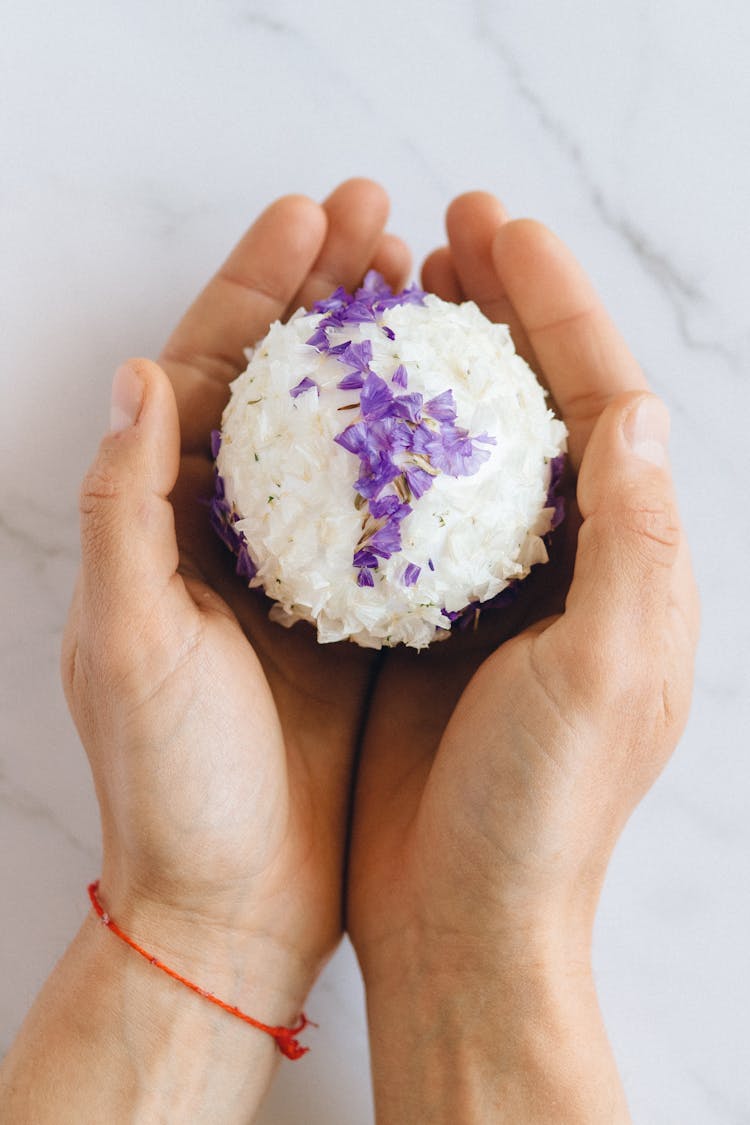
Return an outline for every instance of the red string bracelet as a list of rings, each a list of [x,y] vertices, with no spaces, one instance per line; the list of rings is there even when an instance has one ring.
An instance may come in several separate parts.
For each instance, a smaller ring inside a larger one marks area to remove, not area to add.
[[[279,1049],[285,1057],[296,1061],[310,1049],[300,1044],[295,1037],[307,1026],[318,1026],[301,1013],[299,1023],[292,1027],[270,1026],[242,1012],[238,1007],[226,1003],[169,967],[143,948],[124,932],[120,928],[103,908],[98,897],[99,880],[88,885],[88,893],[93,907],[101,922],[115,935],[133,949],[151,964],[191,990],[230,1014],[274,1038]]]

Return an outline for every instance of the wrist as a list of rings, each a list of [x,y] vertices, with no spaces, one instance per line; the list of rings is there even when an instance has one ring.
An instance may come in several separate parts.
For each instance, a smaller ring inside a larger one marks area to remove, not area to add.
[[[370,968],[366,980],[373,1077],[378,1125],[407,1120],[429,1120],[435,1124],[461,1121],[463,1125],[488,1122],[620,1123],[630,1120],[601,1019],[587,950],[530,933],[525,949],[481,946],[447,938],[438,945],[429,941],[390,961],[390,971]]]
[[[66,1125],[85,1120],[118,1123],[162,1120],[218,1123],[252,1121],[281,1056],[273,1039],[169,978],[110,932],[92,911],[45,985],[2,1066],[0,1077],[0,1120],[17,1123]],[[225,935],[209,949],[206,934],[185,933],[181,951],[172,946],[178,935],[175,929],[165,940],[154,933],[136,932],[146,948],[231,1003],[251,1012],[270,1024],[287,1025],[293,1021],[303,1000],[283,978],[275,978],[277,959],[263,960],[258,945],[241,944]],[[140,931],[139,920],[146,921],[134,907],[131,923]]]
[[[177,916],[154,904],[132,901],[116,921],[119,929],[156,961],[152,963],[90,914],[77,938],[92,998],[107,1009],[105,1027],[115,1029],[117,1045],[112,1058],[112,1071],[128,1109],[122,1120],[248,1121],[253,1119],[281,1057],[276,1040],[262,1027],[255,1027],[170,975],[176,973],[202,990],[273,1030],[296,1025],[309,984],[298,961],[263,933],[237,930],[196,917]],[[124,1059],[121,1044],[129,1045]],[[158,965],[167,965],[169,974]]]
[[[268,1018],[259,1017],[263,1022],[277,1025],[296,1015],[316,975],[314,967],[293,947],[284,943],[257,918],[254,925],[239,917],[231,919],[224,910],[220,919],[207,910],[174,906],[141,894],[121,893],[97,885],[92,902],[113,931],[110,940],[117,940],[127,954],[125,965],[133,971],[146,968],[149,977],[154,976],[146,954],[162,965],[233,1006],[268,1013]],[[130,951],[123,939],[124,934],[131,944]],[[173,979],[172,987],[180,987],[180,982]]]
[[[353,940],[367,988],[395,988],[418,989],[432,981],[460,981],[464,990],[472,991],[488,980],[556,981],[570,975],[591,977],[591,942],[592,928],[588,915],[565,918],[558,914],[506,911],[502,919],[487,920],[478,925],[475,917],[468,918],[464,926],[437,924],[431,921],[411,919],[409,923],[398,928],[380,932],[373,938],[355,932]]]

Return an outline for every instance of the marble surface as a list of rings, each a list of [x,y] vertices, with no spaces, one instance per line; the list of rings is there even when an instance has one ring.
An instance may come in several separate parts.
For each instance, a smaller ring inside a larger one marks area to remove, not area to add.
[[[58,649],[77,562],[76,488],[105,420],[111,372],[126,354],[155,354],[177,317],[254,215],[275,196],[295,189],[319,197],[352,173],[383,181],[393,198],[392,228],[408,237],[418,259],[441,239],[443,209],[454,194],[475,186],[497,191],[513,213],[540,216],[572,244],[601,288],[673,416],[673,460],[703,596],[704,624],[692,718],[675,759],[629,824],[612,864],[597,927],[596,963],[602,1003],[636,1121],[666,1125],[750,1123],[748,1049],[750,895],[748,608],[742,581],[749,549],[745,444],[748,421],[750,122],[750,6],[737,0],[717,6],[698,0],[490,4],[489,0],[384,0],[368,7],[283,0],[100,0],[96,3],[5,0],[0,48],[0,355],[0,551],[2,608],[0,702],[0,1052],[7,1047],[38,987],[87,911],[85,884],[99,866],[98,818],[87,768],[58,684]],[[312,1056],[283,1069],[261,1121],[335,1125],[371,1122],[362,990],[351,951],[345,946],[327,969],[308,1006],[321,1025]]]

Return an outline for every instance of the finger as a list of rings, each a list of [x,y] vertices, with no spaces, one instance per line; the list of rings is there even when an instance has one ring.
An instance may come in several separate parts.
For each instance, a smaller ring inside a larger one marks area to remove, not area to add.
[[[462,303],[466,298],[454,266],[451,251],[448,245],[437,249],[430,254],[424,262],[421,275],[423,288],[427,291],[433,293],[443,300],[455,303]]]
[[[373,181],[356,178],[341,184],[324,202],[323,207],[327,220],[326,237],[318,256],[289,305],[288,314],[303,306],[309,309],[314,302],[328,297],[339,285],[350,291],[359,285],[380,242],[389,213],[389,200],[383,188]]]
[[[506,210],[497,198],[486,192],[474,191],[459,196],[450,203],[446,215],[446,227],[454,266],[464,291],[468,298],[486,306],[487,315],[491,315],[497,302],[506,301],[499,285],[492,255],[492,246],[495,233],[508,219]]]
[[[645,667],[650,656],[660,656],[676,604],[687,628],[690,647],[696,646],[698,625],[697,606],[686,553],[682,549],[682,534],[667,457],[668,415],[663,403],[651,394],[625,393],[610,403],[596,424],[585,453],[578,480],[578,501],[583,521],[579,534],[574,574],[563,617],[542,637],[574,645],[576,675],[583,684],[609,677],[611,683],[623,683],[634,664]]]
[[[173,383],[178,404],[184,449],[190,452],[207,451],[209,431],[218,425],[227,397],[227,385],[247,365],[244,349],[262,337],[272,322],[280,318],[319,254],[325,238],[327,222],[324,210],[309,198],[292,195],[278,200],[262,213],[190,308],[170,337],[159,359]]]
[[[457,197],[449,206],[446,217],[446,225],[454,266],[466,298],[475,302],[491,321],[509,325],[516,348],[533,367],[535,359],[522,323],[504,287],[496,269],[493,254],[495,234],[509,221],[505,208],[497,198],[487,193],[475,191]]]
[[[384,233],[375,251],[369,267],[381,274],[392,289],[397,292],[404,288],[408,280],[411,269],[411,253],[406,243],[396,235]]]
[[[579,467],[588,438],[599,415],[614,397],[627,391],[648,389],[644,375],[603,306],[587,276],[565,245],[543,225],[531,220],[517,220],[500,226],[494,235],[492,255],[497,274],[523,326],[547,383],[570,432],[569,449],[574,468]]]
[[[147,619],[171,583],[190,602],[180,584],[172,582],[179,562],[172,508],[167,499],[177,476],[179,457],[179,426],[173,390],[165,373],[156,364],[138,358],[118,369],[112,388],[111,430],[101,442],[96,458],[83,481],[80,503],[82,558],[81,589],[82,615],[111,635],[134,629],[134,622]]]

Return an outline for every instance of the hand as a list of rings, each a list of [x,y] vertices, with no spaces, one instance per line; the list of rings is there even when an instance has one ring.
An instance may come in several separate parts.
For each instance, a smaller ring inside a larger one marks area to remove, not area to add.
[[[214,488],[208,437],[228,397],[228,383],[247,365],[242,349],[263,336],[271,322],[327,294],[338,284],[356,286],[368,268],[375,268],[400,287],[410,264],[403,242],[383,233],[388,207],[384,192],[374,183],[354,180],[339,187],[322,207],[303,197],[283,198],[262,214],[173,333],[161,357],[162,366],[136,359],[118,373],[113,390],[113,431],[106,436],[81,491],[83,566],[65,637],[63,671],[67,697],[92,767],[102,818],[104,849],[100,894],[110,915],[158,956],[209,989],[271,1025],[294,1021],[314,978],[341,935],[341,886],[352,761],[370,673],[369,654],[350,645],[320,647],[307,625],[288,631],[267,622],[268,602],[234,575],[233,561],[210,529],[204,501]]]
[[[532,221],[509,222],[496,200],[477,192],[457,199],[448,212],[449,244],[424,263],[423,284],[448,300],[474,299],[490,319],[508,322],[521,351],[547,385],[569,429],[568,519],[553,539],[553,560],[531,574],[513,608],[481,616],[477,632],[453,637],[425,653],[389,652],[372,698],[357,787],[348,894],[349,928],[367,981],[375,1071],[395,1078],[387,1063],[398,1008],[401,1029],[420,1008],[411,1033],[396,1034],[392,1057],[408,1082],[415,1077],[402,1062],[421,1037],[421,1054],[440,1040],[442,1023],[458,1044],[466,1034],[477,1052],[527,1035],[537,1000],[544,1026],[554,1026],[565,995],[569,1036],[573,1009],[594,1028],[589,953],[593,916],[611,851],[630,813],[653,782],[677,742],[688,712],[698,621],[698,600],[666,462],[666,415],[574,259],[552,234]],[[493,1120],[540,1120],[513,1093],[509,1057],[487,1068]],[[383,1120],[403,1119],[408,1101],[396,1102],[392,1087],[382,1092]],[[523,982],[523,1017],[507,1008]],[[593,1113],[569,1120],[611,1120],[599,1101]],[[605,1101],[616,1083],[605,1064],[602,1069]],[[535,1096],[542,1107],[546,1082],[535,1074]],[[478,1120],[464,1108],[460,1121]]]
[[[180,471],[173,497],[181,564],[189,589],[203,599],[209,590],[220,595],[234,620],[233,636],[256,691],[263,691],[263,706],[254,708],[255,722],[276,726],[273,751],[265,738],[257,741],[246,758],[247,734],[241,742],[245,783],[253,789],[241,799],[263,849],[263,899],[275,912],[270,927],[286,945],[302,950],[317,970],[341,935],[341,876],[351,783],[351,769],[373,657],[351,644],[319,646],[312,628],[302,623],[287,631],[268,621],[269,601],[234,575],[234,562],[210,528],[200,499],[213,493],[213,473],[208,436],[219,424],[230,381],[246,367],[244,348],[264,335],[271,323],[328,295],[337,285],[356,286],[370,267],[379,270],[393,285],[403,285],[410,267],[410,254],[401,240],[384,232],[389,202],[381,187],[367,180],[350,180],[335,190],[322,207],[303,197],[288,197],[271,206],[255,223],[173,333],[160,358],[177,396],[182,437]],[[246,855],[240,861],[244,880],[253,875],[258,860]],[[236,678],[226,683],[226,698],[239,699],[242,689]],[[214,856],[206,857],[207,881],[216,869]]]
[[[263,336],[271,322],[327,294],[338,285],[355,286],[372,266],[400,287],[410,262],[403,242],[383,233],[388,201],[377,184],[355,180],[338,187],[322,207],[303,197],[283,198],[264,212],[185,316],[157,364],[135,359],[118,372],[113,387],[112,426],[81,489],[82,567],[64,640],[63,677],[68,701],[90,761],[101,811],[104,850],[100,896],[111,917],[155,956],[217,996],[269,1025],[287,1025],[296,1019],[311,983],[342,932],[341,887],[352,761],[369,678],[369,655],[351,646],[318,647],[311,629],[298,625],[291,633],[267,623],[267,603],[233,574],[233,561],[210,530],[204,505],[214,488],[208,435],[219,423],[231,379],[245,367],[244,348]],[[155,970],[89,916],[36,1001],[0,1070],[0,1120],[18,1123],[157,1120],[250,1121],[269,1081],[277,1055],[272,1041]]]

